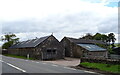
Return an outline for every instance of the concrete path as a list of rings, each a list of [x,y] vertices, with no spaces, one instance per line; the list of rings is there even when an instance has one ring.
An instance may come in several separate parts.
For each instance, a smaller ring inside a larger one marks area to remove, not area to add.
[[[80,59],[78,58],[71,58],[67,57],[64,59],[57,60],[51,61],[44,61],[42,62],[47,62],[60,65],[67,66],[76,66],[80,64]]]

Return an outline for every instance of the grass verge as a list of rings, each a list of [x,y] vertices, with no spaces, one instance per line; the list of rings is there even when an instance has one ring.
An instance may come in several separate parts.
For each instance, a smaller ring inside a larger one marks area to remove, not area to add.
[[[17,58],[23,59],[27,59],[28,58],[24,56],[20,56],[8,54],[3,54],[6,56]],[[35,60],[35,58],[29,58],[29,60]]]
[[[99,70],[113,73],[120,73],[120,65],[113,65],[109,64],[95,63],[83,62],[79,64],[82,65],[82,66],[95,69],[99,69]]]

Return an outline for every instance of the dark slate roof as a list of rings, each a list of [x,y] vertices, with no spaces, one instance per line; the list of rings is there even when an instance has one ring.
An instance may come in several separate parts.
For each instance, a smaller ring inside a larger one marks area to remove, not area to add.
[[[76,44],[84,48],[89,51],[106,51],[106,49],[105,49],[93,44]]]
[[[66,37],[67,38],[72,42],[76,43],[77,44],[98,44],[96,43],[101,44],[106,44],[103,42],[98,40],[94,40],[82,39],[78,39]]]
[[[43,42],[43,41],[49,37],[50,36],[46,36],[44,37],[38,38],[30,40],[24,41],[17,43],[10,47],[11,48],[24,48],[31,47],[35,47],[39,44]]]

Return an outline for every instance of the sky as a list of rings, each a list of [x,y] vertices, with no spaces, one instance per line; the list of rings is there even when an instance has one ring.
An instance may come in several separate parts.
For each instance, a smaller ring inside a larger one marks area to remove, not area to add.
[[[118,1],[120,0],[0,0],[0,29],[1,31],[0,36],[1,36],[9,32],[14,33],[20,38],[20,41],[31,39],[38,37],[38,38],[41,37],[53,34],[59,41],[65,36],[69,37],[78,38],[86,34],[86,33],[90,33],[94,34],[98,32],[100,33],[107,34],[112,32],[113,33],[116,35],[117,41],[115,42],[118,42],[118,36],[120,36],[118,32]],[[0,42],[0,46],[2,43],[4,42]]]

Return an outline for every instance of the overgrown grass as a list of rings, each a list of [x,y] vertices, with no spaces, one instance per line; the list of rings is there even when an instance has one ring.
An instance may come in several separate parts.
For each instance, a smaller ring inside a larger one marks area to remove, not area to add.
[[[110,72],[115,73],[120,73],[120,65],[113,65],[109,64],[95,63],[83,62],[84,63],[80,63],[80,65],[90,68],[96,68],[102,71]]]
[[[6,56],[17,58],[23,59],[27,59],[28,58],[24,56],[20,56],[8,54],[3,54]],[[35,60],[35,58],[29,58],[29,60]]]

